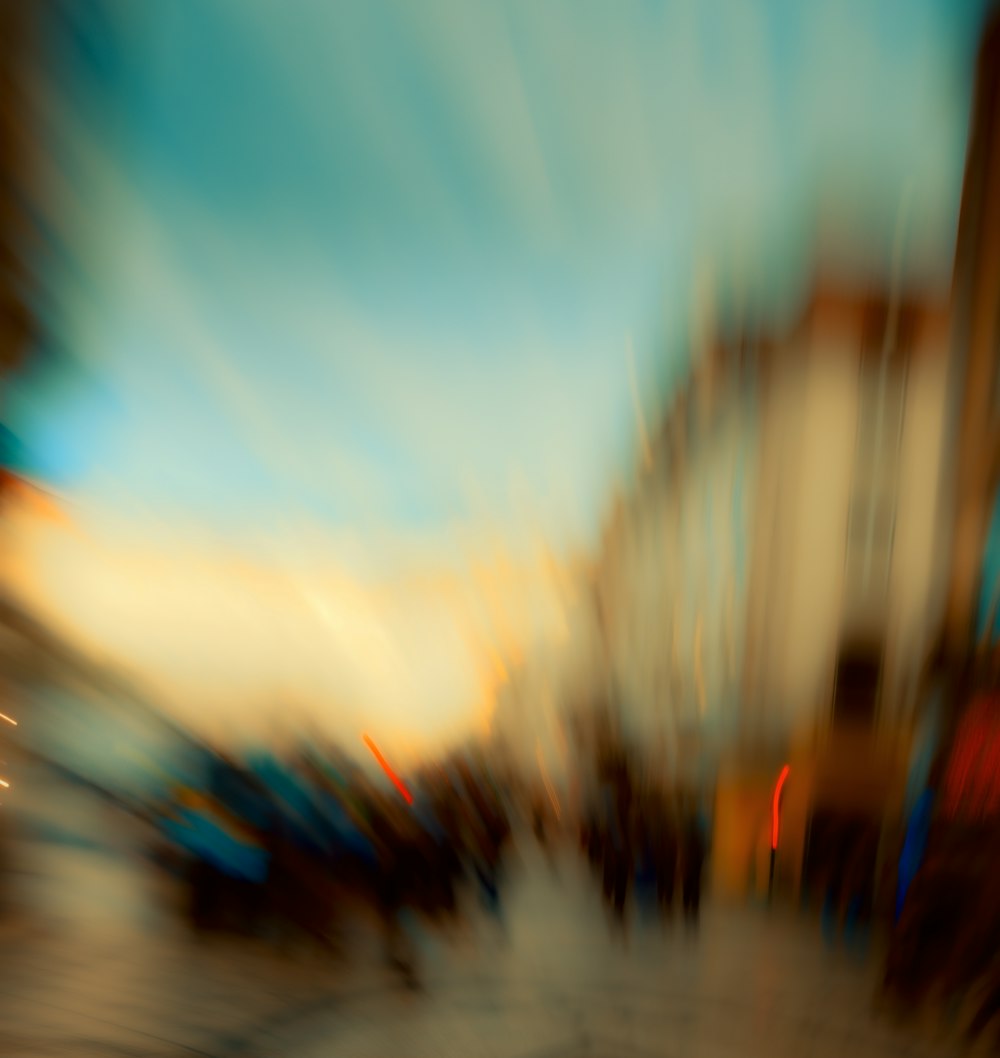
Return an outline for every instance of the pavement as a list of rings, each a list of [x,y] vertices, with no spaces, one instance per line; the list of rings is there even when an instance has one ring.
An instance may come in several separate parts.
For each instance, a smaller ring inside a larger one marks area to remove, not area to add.
[[[529,852],[510,879],[503,925],[478,915],[460,936],[447,938],[412,927],[419,958],[419,988],[406,988],[381,965],[375,931],[357,922],[349,939],[349,957],[334,958],[310,947],[279,953],[261,944],[228,940],[197,944],[171,923],[161,895],[133,862],[82,850],[40,849],[22,861],[21,896],[31,908],[0,931],[0,1058],[204,1056],[208,1058],[416,1058],[446,1056],[505,1058],[636,1058],[706,1056],[945,1058],[962,1052],[953,1038],[931,1026],[898,1025],[873,1011],[875,962],[823,945],[819,923],[788,913],[706,905],[699,931],[635,921],[625,939],[609,930],[594,886],[577,860],[566,858],[555,868]]]

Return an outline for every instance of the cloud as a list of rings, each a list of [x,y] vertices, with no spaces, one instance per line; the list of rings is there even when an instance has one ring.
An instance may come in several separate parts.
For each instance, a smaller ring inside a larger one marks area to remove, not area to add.
[[[362,728],[380,732],[380,744],[409,753],[464,736],[473,720],[490,707],[496,686],[495,659],[558,642],[565,624],[560,591],[550,566],[538,560],[516,561],[481,546],[465,563],[431,562],[422,554],[414,565],[378,575],[358,572],[331,550],[328,538],[311,554],[292,546],[289,560],[234,557],[229,549],[194,536],[185,541],[129,529],[119,534],[52,523],[26,508],[7,521],[4,581],[59,630],[91,652],[134,673],[194,729],[207,734],[228,726],[230,736],[247,742],[266,736],[279,714],[352,744]]]
[[[59,334],[104,381],[107,400],[82,390],[74,407],[39,408],[34,425],[49,411],[81,456],[71,493],[98,551],[39,541],[30,564],[35,590],[85,634],[100,635],[191,702],[200,691],[241,710],[258,688],[291,688],[318,710],[325,695],[346,702],[344,716],[372,700],[400,719],[416,697],[442,731],[484,694],[482,644],[522,651],[532,635],[546,643],[561,622],[545,577],[529,570],[539,538],[566,554],[593,546],[609,491],[626,466],[634,427],[622,343],[633,332],[640,379],[684,374],[687,304],[699,259],[723,271],[736,257],[762,287],[788,282],[775,248],[808,240],[811,203],[829,192],[845,222],[878,240],[882,221],[890,227],[904,178],[915,186],[914,254],[937,261],[955,222],[968,85],[952,68],[971,30],[927,4],[878,10],[857,0],[833,9],[711,5],[487,4],[273,3],[219,0],[199,6],[156,5],[123,19],[112,91],[51,105],[63,138],[51,185],[65,261],[55,272]],[[237,571],[220,556],[220,538],[248,567]],[[651,415],[662,394],[642,395]]]

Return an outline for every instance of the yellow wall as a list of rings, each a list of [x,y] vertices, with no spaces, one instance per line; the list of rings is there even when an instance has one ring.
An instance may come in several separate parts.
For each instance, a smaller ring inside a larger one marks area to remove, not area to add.
[[[717,790],[711,864],[713,891],[722,898],[741,899],[759,887],[754,878],[761,870],[756,851],[762,840],[766,843],[769,825],[771,777],[762,775],[733,775],[720,778]],[[766,890],[767,867],[765,862],[763,882]]]
[[[717,788],[712,854],[712,880],[714,892],[723,899],[743,899],[749,896],[762,898],[767,896],[769,868],[773,793],[779,769],[750,768],[736,766],[723,770]],[[776,892],[797,894],[800,886],[802,860],[814,771],[811,759],[792,758],[781,801],[781,825],[775,875]]]
[[[905,779],[905,745],[889,747],[877,744],[869,735],[855,738],[840,736],[819,751],[804,748],[789,756],[790,772],[783,789],[775,878],[775,893],[784,899],[798,899],[801,893],[803,860],[810,813],[820,798],[826,804],[846,811],[869,810],[877,820],[893,816]],[[773,791],[779,768],[765,769],[734,765],[721,771],[717,790],[711,866],[713,890],[722,899],[763,898],[767,896]]]

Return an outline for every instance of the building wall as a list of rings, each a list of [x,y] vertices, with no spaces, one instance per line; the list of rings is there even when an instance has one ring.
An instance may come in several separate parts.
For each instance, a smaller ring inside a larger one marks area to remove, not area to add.
[[[888,385],[902,385],[903,407],[898,443],[891,437],[890,486],[878,534],[892,545],[887,564],[863,563],[848,549],[852,502],[860,510],[859,483],[874,456],[866,450],[859,419],[862,407],[873,408],[876,373],[860,368],[867,298],[842,294],[838,312],[811,309],[806,322],[769,361],[761,382],[761,453],[749,621],[751,638],[745,676],[746,726],[789,737],[823,730],[829,716],[837,655],[841,641],[868,636],[885,644],[884,691],[887,723],[899,722],[916,694],[916,677],[940,617],[947,572],[943,546],[942,462],[947,434],[947,315],[938,303],[916,303],[918,322],[904,372],[892,371]],[[894,528],[887,508],[894,508]]]
[[[803,352],[801,389],[793,392],[799,424],[798,439],[786,446],[789,487],[787,506],[779,507],[778,517],[788,518],[791,537],[784,551],[780,579],[772,584],[773,594],[788,593],[786,621],[781,636],[772,641],[770,657],[785,715],[796,728],[802,720],[801,709],[811,714],[822,707],[831,676],[842,613],[845,534],[853,464],[857,403],[857,370],[852,348],[854,333],[839,331],[812,336]]]
[[[846,326],[824,335],[805,335],[770,368],[762,387],[762,437],[750,622],[752,639],[747,694],[750,726],[764,733],[789,730],[812,718],[823,702],[832,674],[841,616],[846,521],[853,456],[857,398],[856,334]]]
[[[629,736],[664,755],[669,766],[677,763],[679,740],[696,727],[717,738],[733,727],[738,717],[748,560],[749,514],[756,462],[756,425],[753,395],[736,384],[715,390],[712,402],[690,425],[682,460],[662,446],[654,451],[653,468],[639,472],[634,489],[622,506],[615,528],[608,534],[599,565],[602,595],[608,610],[610,667]]]
[[[938,327],[925,333],[926,346],[910,365],[901,451],[899,502],[891,571],[890,622],[887,650],[889,656],[884,689],[885,724],[908,723],[918,695],[919,665],[931,650],[943,618],[949,573],[947,543],[951,517],[946,498],[946,458],[948,442],[948,353],[946,329]]]
[[[954,426],[957,437],[953,474],[956,515],[951,545],[952,575],[948,594],[947,633],[950,646],[958,653],[964,652],[973,633],[972,620],[981,586],[982,558],[988,535],[990,514],[1000,479],[1000,252],[1000,13],[994,11],[985,28],[979,59],[956,254],[954,288],[955,311],[953,337],[955,399],[958,412]]]

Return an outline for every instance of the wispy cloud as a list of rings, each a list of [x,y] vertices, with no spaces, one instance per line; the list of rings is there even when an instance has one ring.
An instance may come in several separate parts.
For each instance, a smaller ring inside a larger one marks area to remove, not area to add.
[[[761,290],[788,285],[787,260],[810,239],[817,204],[835,203],[838,225],[886,246],[903,184],[913,187],[912,262],[946,263],[959,195],[969,84],[963,69],[979,7],[956,11],[937,0],[829,5],[492,3],[437,0],[419,4],[213,1],[202,4],[112,5],[114,60],[68,69],[69,92],[51,106],[61,151],[51,178],[61,256],[53,275],[58,336],[100,381],[53,401],[46,390],[14,400],[28,444],[48,441],[75,455],[65,484],[100,562],[79,544],[25,552],[34,587],[52,607],[187,688],[197,676],[233,702],[256,686],[314,686],[343,701],[376,700],[402,717],[410,693],[441,701],[446,714],[484,693],[483,658],[520,622],[544,640],[561,623],[550,584],[530,563],[539,540],[566,554],[593,544],[611,487],[628,464],[637,431],[622,336],[634,333],[638,406],[648,415],[688,367],[689,311],[702,261],[719,277],[739,266]],[[223,561],[218,539],[253,559],[238,575]],[[206,607],[204,625],[186,619],[196,592]],[[314,574],[332,586],[302,591]]]

